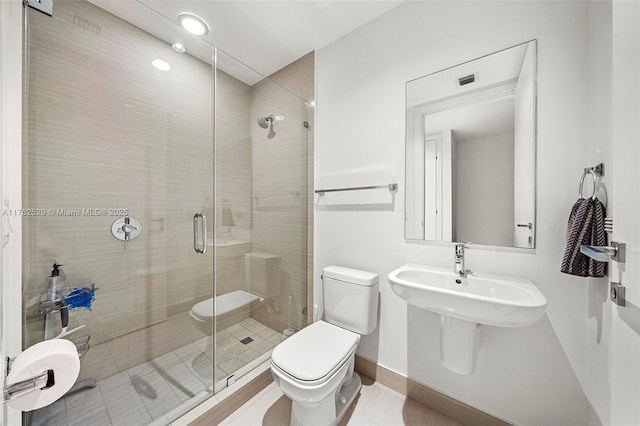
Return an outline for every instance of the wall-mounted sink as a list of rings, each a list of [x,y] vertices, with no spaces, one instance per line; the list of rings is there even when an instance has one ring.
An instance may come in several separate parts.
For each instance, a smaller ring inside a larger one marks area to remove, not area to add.
[[[388,278],[394,292],[410,304],[446,315],[465,320],[494,326],[513,327],[527,326],[537,321],[543,316],[547,302],[544,296],[530,280],[471,272],[462,277],[454,273],[452,269],[448,269],[414,264],[407,264],[390,273]]]
[[[504,327],[521,327],[535,323],[543,316],[547,302],[545,297],[530,280],[473,272],[468,272],[464,276],[454,273],[453,268],[448,269],[415,264],[407,264],[391,272],[388,276],[391,287],[396,294],[412,305],[442,314],[441,321],[441,357],[445,366],[461,374],[471,374],[475,367],[475,362],[481,338],[481,324]]]

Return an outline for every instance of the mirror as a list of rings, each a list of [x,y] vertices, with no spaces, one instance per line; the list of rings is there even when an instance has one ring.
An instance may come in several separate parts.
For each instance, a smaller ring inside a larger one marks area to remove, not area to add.
[[[474,243],[481,245],[528,248],[535,248],[535,200],[536,44],[534,40],[406,82],[406,178],[405,239]]]

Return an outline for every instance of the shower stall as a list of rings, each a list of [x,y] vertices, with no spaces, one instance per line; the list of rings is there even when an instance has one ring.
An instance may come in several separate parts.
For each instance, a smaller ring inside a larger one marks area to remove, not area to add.
[[[313,53],[267,77],[186,31],[145,4],[146,22],[155,22],[158,32],[150,33],[85,0],[56,0],[52,17],[32,9],[25,9],[23,207],[39,214],[23,217],[23,348],[59,334],[77,344],[82,357],[77,389],[54,404],[24,415],[24,424],[168,424],[269,358],[272,347],[307,324],[310,264],[310,186],[312,146]],[[53,263],[61,265],[62,297],[54,300],[47,293],[47,282]],[[75,288],[92,295],[88,307],[67,296]],[[171,45],[179,40],[186,48],[186,53]]]

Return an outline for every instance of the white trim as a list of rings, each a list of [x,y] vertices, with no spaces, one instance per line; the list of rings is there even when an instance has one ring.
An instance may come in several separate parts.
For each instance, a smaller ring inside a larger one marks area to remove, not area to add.
[[[449,110],[453,108],[511,97],[515,94],[515,90],[517,82],[517,77],[503,82],[464,93],[414,106],[412,109],[423,115]]]
[[[23,8],[21,0],[5,0],[0,2],[0,91],[2,95],[0,103],[0,158],[1,162],[0,185],[0,202],[3,214],[5,208],[20,209],[22,205],[22,69],[23,43]],[[22,326],[21,302],[22,264],[22,224],[20,216],[3,216],[0,225],[1,236],[9,235],[8,241],[0,252],[1,271],[0,276],[0,300],[1,304],[0,325],[0,351],[2,355],[2,378],[6,375],[4,361],[5,357],[15,357],[21,352]],[[2,404],[2,423],[9,425],[21,423],[21,413]]]

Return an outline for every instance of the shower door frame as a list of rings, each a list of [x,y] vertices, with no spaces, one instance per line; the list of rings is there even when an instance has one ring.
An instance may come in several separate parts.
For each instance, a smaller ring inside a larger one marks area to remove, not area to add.
[[[1,146],[0,199],[4,213],[6,207],[18,211],[22,206],[22,69],[23,47],[23,6],[21,0],[0,1],[0,16],[2,23],[0,27],[0,92],[2,96],[0,106],[0,136]],[[21,313],[22,299],[21,287],[22,279],[22,236],[20,216],[11,217],[11,224],[7,222],[8,218],[3,216],[0,227],[3,236],[8,233],[10,238],[8,244],[1,249],[0,298],[1,305],[0,324],[0,346],[2,353],[2,384],[7,373],[5,361],[6,357],[16,357],[21,351],[22,329]],[[21,420],[21,412],[3,403],[0,412],[0,424],[19,424]]]

